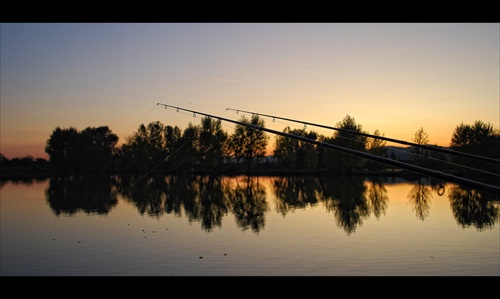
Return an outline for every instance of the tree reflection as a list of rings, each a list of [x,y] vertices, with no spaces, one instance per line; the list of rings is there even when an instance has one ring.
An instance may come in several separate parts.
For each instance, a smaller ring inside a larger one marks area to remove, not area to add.
[[[165,213],[163,206],[165,193],[167,186],[164,175],[150,175],[141,177],[133,176],[122,176],[119,190],[121,194],[135,206],[141,215],[147,215],[158,218]]]
[[[371,207],[371,210],[376,218],[379,219],[381,215],[385,215],[385,212],[388,206],[388,202],[389,198],[388,199],[387,191],[381,178],[377,177],[372,179],[368,181],[367,194],[367,198],[369,202],[369,206]]]
[[[194,175],[190,174],[165,176],[160,174],[111,176],[104,175],[86,175],[51,178],[45,193],[50,207],[56,215],[67,214],[74,214],[80,211],[90,214],[107,214],[117,203],[117,197],[119,193],[138,210],[139,214],[157,218],[167,214],[186,217],[188,222],[200,222],[202,229],[210,232],[216,227],[222,227],[223,218],[230,212],[234,215],[236,225],[244,231],[249,229],[257,233],[264,228],[266,221],[266,214],[269,210],[268,192],[257,176],[240,176],[234,177],[210,175]],[[360,176],[332,176],[328,177],[302,176],[268,177],[272,184],[271,194],[275,195],[276,212],[285,215],[291,211],[317,205],[323,203],[327,212],[333,213],[337,226],[343,229],[348,235],[353,234],[356,230],[371,213],[378,219],[385,214],[389,201],[383,178],[378,177],[367,179]],[[452,210],[459,224],[464,227],[473,225],[480,230],[492,227],[500,218],[498,199],[489,193],[457,186],[451,188],[448,192]],[[415,211],[418,219],[424,220],[429,214],[430,200],[434,191],[440,196],[445,193],[444,186],[419,178],[413,185],[407,196]]]
[[[173,175],[168,177],[164,180],[167,182],[167,189],[165,198],[164,211],[168,214],[174,213],[174,215],[181,216],[183,207],[185,207],[188,202],[190,207],[195,200],[197,195],[196,180],[196,176],[186,175]]]
[[[259,181],[259,177],[245,176],[247,177],[235,178],[236,187],[228,189],[228,202],[230,209],[234,214],[237,225],[244,230],[251,228],[253,232],[259,232],[265,225],[265,214],[268,210],[268,205],[266,199],[266,191],[262,184]]]
[[[213,227],[222,227],[222,217],[227,214],[228,210],[226,202],[227,191],[222,190],[224,189],[221,178],[220,176],[204,176],[199,179],[199,196],[200,208],[196,212],[198,213],[197,218],[202,220],[202,228],[208,231],[212,231]]]
[[[218,227],[222,226],[222,218],[227,212],[224,187],[220,176],[215,176],[207,175],[205,176],[181,176],[185,179],[176,178],[172,180],[173,184],[170,184],[168,189],[167,198],[175,204],[177,211],[180,211],[182,207],[189,222],[201,222],[202,228],[208,231],[212,231],[214,227]]]
[[[277,177],[272,179],[272,184],[274,189],[274,193],[276,197],[276,211],[284,216],[291,209],[299,209],[304,208],[310,205],[317,205],[319,201],[318,194],[319,185],[316,177]]]
[[[108,214],[111,209],[117,205],[117,191],[113,186],[113,181],[111,177],[107,175],[79,175],[81,176],[59,177],[52,177],[45,192],[46,198],[51,209],[58,216],[64,214],[75,215],[78,211],[82,211],[88,214]]]
[[[423,179],[419,178],[417,182],[415,183],[413,188],[408,192],[407,198],[409,199],[409,203],[413,205],[416,213],[417,218],[423,221],[429,214],[430,207],[431,189],[429,186],[424,185]]]
[[[126,177],[122,178],[120,191],[123,196],[135,205],[141,215],[146,214],[150,216],[159,217],[165,214],[174,214],[178,216],[184,215],[189,222],[200,222],[203,229],[209,232],[213,230],[213,228],[222,226],[222,219],[228,212],[228,198],[231,193],[221,176],[205,175],[173,175],[169,176],[153,175],[144,178]]]
[[[320,178],[322,194],[323,194],[325,206],[328,212],[333,212],[337,221],[337,226],[343,228],[348,235],[353,234],[359,225],[362,225],[362,219],[368,217],[370,212],[368,203],[366,197],[366,187],[364,183],[364,178],[356,176],[337,176],[335,177],[324,177]]]
[[[449,195],[449,199],[453,213],[459,225],[463,227],[475,226],[480,231],[493,227],[495,222],[499,220],[500,216],[498,202],[498,198],[494,199],[489,193],[483,193],[477,190],[458,186],[450,188]]]
[[[1,177],[0,180],[0,189],[7,183],[9,182],[15,185],[19,185],[32,186],[32,185],[46,181],[49,177],[45,175],[41,175],[38,177],[29,176],[9,177]]]

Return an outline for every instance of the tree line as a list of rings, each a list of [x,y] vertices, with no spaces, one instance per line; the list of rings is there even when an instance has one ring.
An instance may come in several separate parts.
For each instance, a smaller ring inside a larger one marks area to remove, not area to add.
[[[202,118],[199,125],[190,124],[183,130],[176,126],[166,125],[158,121],[140,125],[136,131],[126,138],[124,144],[118,145],[119,138],[108,126],[88,127],[81,131],[73,127],[67,128],[56,127],[46,142],[45,151],[49,155],[49,160],[26,157],[9,160],[0,154],[2,168],[31,165],[50,166],[51,170],[59,174],[66,174],[102,172],[108,173],[119,172],[143,173],[151,171],[171,173],[186,172],[202,172],[211,173],[243,171],[247,172],[264,170],[287,171],[323,171],[343,173],[350,173],[364,171],[376,171],[388,167],[379,162],[337,151],[300,140],[276,135],[272,157],[265,156],[270,137],[263,131],[251,126],[265,127],[264,119],[253,113],[251,117],[241,116],[231,135],[222,129],[221,121],[207,116]],[[360,133],[367,134],[351,115],[347,116],[335,126],[340,129],[328,137],[312,130],[285,128],[282,132],[388,158],[386,142],[375,137],[368,137]],[[450,147],[455,150],[500,159],[500,131],[494,129],[491,124],[478,120],[471,125],[462,123],[456,127],[451,138]],[[408,149],[412,162],[422,166],[453,171],[464,171],[454,166],[460,163],[476,168],[491,169],[493,166],[416,147],[411,145]],[[413,142],[417,144],[428,144],[429,140],[426,132],[421,128],[415,132]],[[378,129],[371,136],[384,136]]]

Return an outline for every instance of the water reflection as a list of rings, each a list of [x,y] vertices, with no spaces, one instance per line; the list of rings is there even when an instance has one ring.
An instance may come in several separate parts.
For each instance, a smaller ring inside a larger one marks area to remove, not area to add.
[[[378,220],[381,215],[385,215],[385,211],[387,210],[389,198],[388,199],[387,191],[384,185],[383,179],[378,177],[367,180],[368,183],[367,196],[368,203],[373,214]]]
[[[414,207],[414,210],[418,219],[424,221],[429,214],[431,194],[431,187],[424,183],[424,179],[420,178],[417,181],[408,193],[407,198],[409,199],[409,203]]]
[[[151,175],[146,177],[124,176],[87,176],[64,178],[51,178],[45,194],[51,210],[58,216],[64,214],[71,215],[81,211],[90,214],[106,214],[117,205],[117,196],[121,197],[135,207],[140,215],[158,218],[166,214],[172,214],[186,218],[190,223],[199,222],[203,230],[210,232],[215,228],[222,227],[223,220],[231,214],[238,228],[257,233],[266,227],[266,213],[271,212],[269,195],[274,195],[275,211],[283,216],[297,209],[303,209],[321,204],[332,215],[337,227],[341,228],[347,235],[353,234],[371,216],[379,218],[386,214],[389,199],[385,185],[390,183],[387,178],[381,177],[367,178],[359,176],[297,176],[283,177],[182,175]],[[498,196],[451,184],[447,189],[453,215],[462,227],[473,226],[480,230],[491,229],[500,219]],[[416,213],[417,218],[424,222],[430,211],[430,205],[433,195],[444,195],[444,184],[424,179],[420,179],[412,182],[413,186],[407,194],[408,202]],[[266,186],[272,189],[266,191]]]
[[[55,215],[59,216],[63,214],[68,215],[75,214],[80,211],[89,214],[108,214],[111,209],[118,204],[117,196],[117,192],[113,186],[112,177],[105,175],[90,175],[88,176],[56,177],[51,179],[48,187],[45,192],[49,206]]]
[[[258,232],[265,227],[265,214],[268,210],[268,206],[266,198],[266,191],[263,185],[259,181],[259,177],[235,177],[235,186],[228,188],[228,203],[231,210],[234,214],[236,223],[242,230],[250,229],[254,232]]]
[[[31,186],[37,183],[39,183],[43,182],[47,180],[47,176],[34,177],[28,176],[29,177],[24,176],[16,177],[7,177],[9,176],[0,178],[0,189],[8,182],[9,182],[15,185],[20,185]]]
[[[313,206],[317,205],[320,200],[318,197],[319,185],[319,181],[314,177],[277,177],[272,179],[272,185],[274,189],[274,194],[276,197],[276,209],[280,214],[285,215],[291,210],[295,209],[304,208],[310,205]]]
[[[500,221],[500,208],[497,200],[496,203],[489,194],[483,194],[476,190],[457,186],[453,186],[449,192],[449,198],[452,211],[459,225],[465,227],[474,226],[479,232],[493,227],[495,222]]]
[[[165,204],[165,194],[167,193],[169,185],[165,182],[165,176],[156,176],[152,175],[144,178],[136,176],[122,176],[118,178],[118,190],[121,195],[137,209],[140,215],[146,215],[158,218],[165,213],[164,202]]]
[[[364,182],[364,178],[356,176],[339,176],[335,177],[324,177],[320,178],[320,189],[322,193],[322,200],[324,201],[327,211],[333,213],[336,221],[337,226],[343,228],[345,232],[349,235],[355,232],[358,226],[362,225],[362,221],[370,215],[370,206],[367,201],[366,192],[367,188]]]

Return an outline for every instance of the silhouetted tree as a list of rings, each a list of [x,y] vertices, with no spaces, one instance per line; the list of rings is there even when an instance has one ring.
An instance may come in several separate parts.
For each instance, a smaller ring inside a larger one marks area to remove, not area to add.
[[[386,141],[382,139],[373,137],[371,137],[367,139],[367,149],[368,153],[372,154],[377,156],[386,157],[387,154]],[[365,166],[370,169],[376,169],[382,166],[379,162],[369,160],[365,162]],[[379,130],[377,128],[373,134],[373,135],[378,137],[379,136],[384,136],[384,134],[381,134]]]
[[[199,145],[200,127],[189,123],[187,128],[183,132],[182,136],[179,140],[179,144],[180,146],[176,153],[169,158],[171,159],[175,159],[176,163],[179,164],[182,170],[187,171],[198,169],[200,164]]]
[[[478,155],[499,159],[500,159],[500,130],[495,130],[492,124],[484,122],[480,120],[476,120],[473,125],[466,124],[462,123],[455,128],[451,138],[450,147],[455,150]],[[460,164],[480,169],[498,172],[498,165],[490,165],[489,163],[479,162],[465,158],[454,156],[452,160]],[[465,171],[462,168],[461,171]]]
[[[69,174],[79,170],[80,165],[79,161],[80,147],[78,140],[79,134],[76,128],[72,127],[65,129],[61,129],[60,127],[56,127],[47,141],[45,151],[49,155],[49,160],[55,171],[61,174]]]
[[[357,123],[353,117],[347,115],[341,122],[337,123],[337,128],[342,129],[335,132],[332,138],[326,138],[325,142],[342,147],[360,151],[366,151],[367,141],[367,137],[357,133],[367,133],[362,130],[362,125]],[[357,156],[330,149],[324,150],[324,162],[327,169],[339,172],[350,172],[361,169],[364,165],[364,160]]]
[[[200,161],[204,169],[209,170],[217,170],[223,162],[228,151],[227,144],[228,135],[222,129],[220,120],[213,120],[209,117],[203,117],[201,123],[199,137],[199,149]]]
[[[429,157],[431,158],[426,165],[440,171],[447,171],[449,168],[449,157],[448,155],[444,153],[439,151],[438,151],[433,150],[429,151]],[[439,146],[435,144],[434,147],[439,147]]]
[[[429,150],[421,148],[421,147],[414,146],[410,146],[409,150],[412,155],[412,159],[416,164],[423,167],[426,161],[429,156]],[[428,134],[424,131],[422,127],[415,132],[415,135],[413,139],[413,142],[420,145],[424,145],[428,144]]]
[[[248,171],[251,167],[252,163],[258,163],[259,158],[264,156],[266,152],[266,147],[268,142],[269,136],[266,135],[264,131],[258,129],[253,127],[241,124],[237,124],[233,133],[230,138],[231,141],[229,143],[230,151],[235,157],[238,162],[242,157],[245,161],[247,166]],[[239,121],[240,122],[252,125],[258,127],[265,127],[265,123],[263,119],[258,116],[255,114],[249,119],[243,115]]]
[[[453,149],[460,151],[493,157],[495,156],[499,157],[500,155],[499,145],[500,137],[500,131],[494,129],[492,124],[478,120],[472,125],[462,123],[456,127],[453,133],[450,145]]]
[[[80,141],[81,151],[80,160],[82,163],[80,167],[82,171],[99,172],[107,171],[111,170],[112,164],[112,160],[116,150],[116,145],[118,141],[118,136],[111,132],[111,130],[106,126],[101,126],[99,127],[89,127],[80,132]]]
[[[17,157],[9,159],[0,153],[0,173],[5,177],[12,177],[12,175],[16,176],[20,173],[23,173],[23,175],[28,175],[37,176],[42,175],[42,177],[46,176],[52,169],[49,161],[43,158],[34,158],[33,156],[29,155],[22,157]]]
[[[105,125],[100,127],[89,127],[80,132],[75,128],[62,129],[58,127],[54,129],[46,144],[45,151],[49,156],[49,161],[55,170],[60,174],[69,174],[85,172],[102,172],[110,170],[112,163],[112,158],[119,138]]]
[[[329,158],[328,155],[325,155],[325,151],[326,152],[331,150],[321,146],[317,146],[316,148],[318,160],[317,163],[317,169],[320,170],[325,170],[328,163],[324,160]],[[317,140],[317,141],[322,142],[332,141],[331,140],[332,138],[324,136],[325,135],[319,134],[318,133]]]
[[[274,156],[280,165],[290,169],[316,169],[318,162],[318,154],[315,145],[308,142],[301,141],[296,139],[278,135],[276,136]],[[307,132],[303,129],[291,129],[290,127],[286,127],[283,131],[285,133],[303,137],[313,140],[317,140],[317,133],[313,132]]]
[[[166,158],[165,162],[166,166],[165,168],[172,171],[176,171],[180,169],[179,163],[176,163],[175,155],[176,151],[182,147],[181,141],[182,133],[181,129],[178,127],[166,126],[165,131],[165,144]]]
[[[241,125],[236,125],[238,126],[235,126],[233,134],[229,137],[228,144],[229,150],[230,152],[234,157],[238,165],[244,157],[245,135],[245,126]]]
[[[122,167],[127,170],[143,172],[155,169],[167,156],[166,152],[165,127],[160,121],[150,122],[146,127],[143,123],[139,126],[137,131],[133,133],[133,135],[127,138],[125,143],[121,146],[120,153],[122,157],[121,162]]]

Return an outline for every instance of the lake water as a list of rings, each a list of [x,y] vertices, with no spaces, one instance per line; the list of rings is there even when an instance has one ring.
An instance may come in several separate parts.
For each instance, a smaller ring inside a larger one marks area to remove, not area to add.
[[[359,176],[318,177],[230,176],[173,176],[113,177],[90,176],[70,179],[52,178],[33,180],[2,180],[1,185],[1,276],[500,276],[500,196],[463,188],[454,184],[433,182],[428,179],[411,180],[391,177],[368,178]]]

